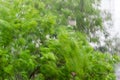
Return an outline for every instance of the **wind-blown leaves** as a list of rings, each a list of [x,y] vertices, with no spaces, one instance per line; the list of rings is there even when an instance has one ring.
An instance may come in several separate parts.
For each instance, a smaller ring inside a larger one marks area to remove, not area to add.
[[[54,5],[54,0],[20,0],[1,0],[0,3],[2,7],[0,7],[0,80],[74,80],[106,80],[111,78],[113,80],[115,79],[114,74],[113,64],[119,60],[115,57],[108,54],[104,54],[99,52],[94,51],[94,50],[89,44],[89,43],[86,39],[86,34],[80,32],[75,30],[72,26],[69,26],[67,21],[68,21],[67,17],[69,16],[76,17],[76,15],[71,14],[78,5],[79,0],[74,3],[74,5],[70,6],[72,4],[68,3],[67,5],[68,0],[64,0],[63,2],[60,0],[56,0]],[[97,18],[96,26],[97,25],[98,25],[102,22]],[[86,27],[89,23],[89,20],[87,24],[82,26]],[[81,12],[79,17],[83,16]],[[74,2],[73,0],[70,0],[70,2]],[[86,11],[90,12],[87,8]],[[54,6],[49,6],[52,4]],[[72,10],[69,9],[72,8]],[[61,8],[64,7],[66,8]],[[88,18],[87,16],[86,19]]]

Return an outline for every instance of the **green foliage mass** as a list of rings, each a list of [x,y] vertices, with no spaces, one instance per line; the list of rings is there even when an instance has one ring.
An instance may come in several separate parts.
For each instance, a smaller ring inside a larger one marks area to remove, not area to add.
[[[48,1],[44,0],[40,0],[43,1],[45,4],[46,8],[48,11],[52,11],[54,15],[55,14],[56,16],[56,13],[58,18],[57,21],[59,23],[61,23],[67,25],[69,20],[73,20],[77,22],[76,23],[74,29],[86,34],[88,35],[86,36],[93,37],[89,34],[95,34],[95,32],[101,30],[102,32],[103,28],[102,23],[103,21],[101,15],[100,10],[98,9],[100,5],[98,4],[100,4],[100,0],[48,0],[50,1],[46,0]],[[54,6],[53,4],[54,2]]]
[[[54,15],[52,11],[48,11],[48,10],[45,5],[48,3],[38,0],[0,0],[0,54],[0,80],[115,80],[115,77],[113,64],[117,62],[118,57],[110,55],[111,54],[105,54],[98,52],[94,51],[92,47],[89,44],[86,39],[86,35],[82,33],[75,31],[69,26],[64,26],[61,24],[57,23],[58,17],[57,11]],[[61,17],[59,20],[62,19]]]

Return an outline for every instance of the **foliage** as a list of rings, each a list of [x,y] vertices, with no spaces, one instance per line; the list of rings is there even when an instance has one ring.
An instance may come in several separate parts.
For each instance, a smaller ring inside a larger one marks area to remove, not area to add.
[[[99,41],[98,35],[97,37],[96,34],[99,30],[102,34],[104,32],[103,19],[102,21],[101,12],[99,8],[100,6],[100,0],[53,0],[45,1],[47,0],[42,0],[45,4],[47,10],[48,8],[48,11],[52,11],[55,16],[57,13],[57,22],[60,24],[64,25],[73,25],[75,30],[78,31],[79,31],[86,34],[89,41],[91,42],[95,42]],[[74,23],[72,24],[72,20]],[[54,2],[54,6],[53,4]]]
[[[113,64],[117,62],[118,61],[116,57],[112,56],[109,54],[103,54],[99,52],[95,52],[91,46],[89,44],[86,39],[86,35],[72,29],[72,26],[63,26],[62,23],[57,23],[58,17],[59,13],[52,14],[54,13],[45,8],[47,3],[42,1],[36,0],[37,1],[31,0],[1,0],[0,3],[1,4],[0,11],[0,65],[0,80],[54,80],[72,80],[70,79],[79,80],[115,80],[114,69]],[[62,18],[59,17],[61,20]]]

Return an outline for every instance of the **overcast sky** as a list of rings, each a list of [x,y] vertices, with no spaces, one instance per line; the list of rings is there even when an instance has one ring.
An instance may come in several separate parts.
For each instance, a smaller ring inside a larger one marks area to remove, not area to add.
[[[119,33],[120,35],[120,0],[102,0],[102,4],[101,2],[102,6],[102,9],[109,10],[112,14],[113,20],[113,24],[114,24],[112,29],[110,30],[112,31],[110,31],[113,36],[117,33]],[[119,37],[120,37],[120,36],[119,35]]]
[[[120,32],[120,0],[115,0],[115,4],[114,2],[115,6],[114,4],[115,10],[114,14],[115,18],[115,26],[116,30]]]

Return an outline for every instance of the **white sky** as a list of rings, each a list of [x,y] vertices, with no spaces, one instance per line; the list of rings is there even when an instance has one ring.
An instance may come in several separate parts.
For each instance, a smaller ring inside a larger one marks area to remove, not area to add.
[[[110,12],[112,14],[111,18],[112,16],[113,26],[110,26],[112,27],[107,30],[109,33],[110,31],[111,37],[114,37],[115,35],[115,38],[117,34],[117,37],[120,37],[120,0],[101,0],[101,8],[102,10],[106,10]],[[101,45],[104,45],[104,42],[103,43],[102,41],[104,41],[104,37],[102,39],[102,36],[101,36]],[[97,46],[97,44],[92,43],[94,44],[91,43],[92,46]]]
[[[119,32],[120,32],[120,0],[115,0],[115,10],[114,15],[115,19],[114,26],[116,29],[115,30]]]
[[[113,34],[113,36],[118,33],[120,34],[120,0],[102,0],[102,9],[104,9],[110,11],[112,13],[113,23],[114,24],[112,29],[110,31],[112,36]],[[120,38],[120,35],[119,36]]]

